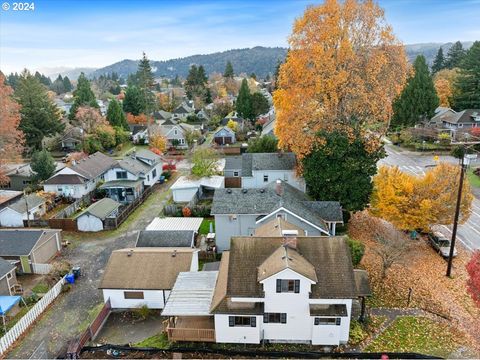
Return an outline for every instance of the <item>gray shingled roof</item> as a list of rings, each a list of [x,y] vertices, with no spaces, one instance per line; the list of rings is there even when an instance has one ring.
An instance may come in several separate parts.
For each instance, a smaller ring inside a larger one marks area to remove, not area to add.
[[[20,199],[8,206],[11,209],[21,214],[23,214],[27,212],[27,203],[29,211],[46,202],[45,201],[42,197],[41,197],[35,194],[31,194],[26,196],[27,201],[25,201],[25,197],[20,198]]]
[[[137,158],[143,158],[155,162],[153,163],[157,163],[160,162],[161,158],[160,156],[151,151],[147,149],[141,149],[135,152]]]
[[[86,182],[86,180],[84,177],[74,174],[57,174],[59,175],[55,175],[44,182],[45,185],[55,185],[74,184],[82,184]]]
[[[15,267],[14,265],[7,261],[2,258],[0,258],[0,278],[2,278],[7,274],[12,271]]]
[[[146,230],[139,232],[137,240],[136,247],[193,247],[194,231],[164,231]]]
[[[44,230],[0,230],[0,256],[16,256],[29,255],[35,245],[44,233]]]
[[[328,222],[343,222],[343,218],[342,207],[338,201],[304,201],[304,205],[308,207],[314,211],[323,219]]]
[[[232,157],[231,161],[229,156],[226,160],[225,170],[233,170],[242,169],[242,176],[252,176],[254,170],[294,170],[296,166],[296,158],[294,153],[246,153],[239,156]]]
[[[82,175],[89,179],[93,179],[99,176],[116,164],[116,160],[100,152],[97,152],[85,158],[77,161],[76,165],[71,166],[71,170],[72,169]]]
[[[328,229],[324,220],[316,211],[305,205],[308,199],[304,193],[285,182],[282,182],[282,192],[279,196],[275,189],[277,184],[273,182],[261,189],[216,189],[214,195],[212,206],[211,214],[250,214],[267,215],[282,207],[288,210],[319,227],[328,232]]]
[[[141,173],[146,174],[152,167],[141,161],[130,157],[126,157],[123,159],[118,161],[119,166],[123,169],[135,175],[137,175]]]

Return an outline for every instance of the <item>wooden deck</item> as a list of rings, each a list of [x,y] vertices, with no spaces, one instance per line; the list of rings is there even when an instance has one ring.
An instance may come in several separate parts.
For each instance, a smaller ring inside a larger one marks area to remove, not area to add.
[[[213,317],[195,317],[178,317],[168,325],[166,330],[167,332],[169,341],[182,341],[205,342],[215,342],[215,333]]]

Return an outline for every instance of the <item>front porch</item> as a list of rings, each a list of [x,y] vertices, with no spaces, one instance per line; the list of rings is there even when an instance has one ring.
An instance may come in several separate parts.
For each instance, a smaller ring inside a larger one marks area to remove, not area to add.
[[[204,342],[215,342],[215,333],[214,320],[213,316],[182,316],[180,317],[170,317],[166,322],[166,326],[165,330],[168,336],[168,341],[181,341]]]

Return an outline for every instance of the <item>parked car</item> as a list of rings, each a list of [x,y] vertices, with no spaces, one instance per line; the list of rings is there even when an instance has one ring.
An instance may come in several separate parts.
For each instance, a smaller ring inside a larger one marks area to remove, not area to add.
[[[443,234],[437,231],[428,234],[428,237],[431,244],[433,248],[437,250],[443,257],[449,257],[450,251],[450,243],[451,245],[450,239],[446,238]],[[457,253],[456,249],[454,249],[453,254],[454,258],[457,254]]]

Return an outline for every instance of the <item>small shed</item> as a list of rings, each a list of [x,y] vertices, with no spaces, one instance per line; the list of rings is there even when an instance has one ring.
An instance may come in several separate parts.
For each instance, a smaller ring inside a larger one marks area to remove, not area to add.
[[[77,223],[77,227],[79,231],[84,231],[93,232],[100,231],[104,229],[104,222],[106,218],[115,218],[118,214],[118,210],[121,204],[109,198],[104,198],[94,203],[81,213],[81,214],[76,217]]]
[[[214,134],[214,140],[218,145],[222,145],[233,144],[236,142],[235,132],[227,126],[224,126],[217,130]]]
[[[183,202],[188,202],[192,200],[196,195],[200,198],[204,198],[213,197],[214,189],[224,188],[224,176],[218,176],[204,177],[196,179],[185,176],[180,176],[177,180],[171,187],[174,202],[180,203]]]
[[[46,210],[45,203],[45,199],[35,194],[31,194],[26,196],[23,196],[0,211],[0,226],[5,227],[24,227],[24,220],[31,220],[36,219],[45,214]]]

